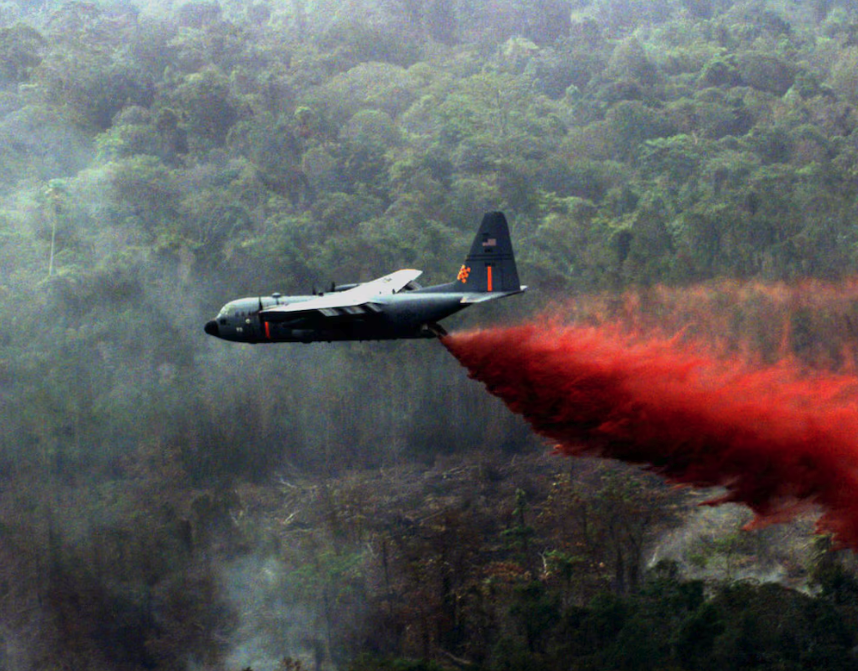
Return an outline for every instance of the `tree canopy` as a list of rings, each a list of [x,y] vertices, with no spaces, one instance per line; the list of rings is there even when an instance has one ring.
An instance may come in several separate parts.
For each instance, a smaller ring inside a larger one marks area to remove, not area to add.
[[[758,584],[700,584],[694,576],[646,566],[645,548],[675,524],[685,503],[639,474],[591,477],[589,464],[570,481],[509,473],[489,459],[468,466],[490,508],[437,480],[407,489],[410,465],[432,466],[461,455],[528,455],[536,439],[431,343],[391,343],[269,350],[212,342],[201,327],[228,298],[276,291],[307,294],[332,282],[360,282],[404,266],[422,268],[430,283],[452,280],[482,212],[503,209],[510,221],[527,299],[466,319],[515,319],[568,296],[721,280],[844,279],[853,275],[857,259],[858,10],[846,0],[588,0],[378,0],[75,2],[12,0],[0,4],[0,361],[0,668],[58,668],[64,663],[91,668],[237,668],[255,661],[231,656],[250,625],[238,616],[235,593],[245,590],[267,642],[289,631],[277,653],[360,669],[446,664],[488,669],[847,668],[854,638],[855,599],[853,569],[831,549],[817,562],[819,597]],[[796,355],[821,349],[810,343],[835,317],[795,317]],[[400,497],[383,500],[354,471],[399,472]],[[768,343],[764,317],[752,305],[733,319]],[[284,605],[307,616],[304,629],[283,619]],[[301,514],[299,491],[316,507]]]

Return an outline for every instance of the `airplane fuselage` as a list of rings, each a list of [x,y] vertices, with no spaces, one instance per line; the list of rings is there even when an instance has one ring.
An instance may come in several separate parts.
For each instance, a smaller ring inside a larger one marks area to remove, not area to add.
[[[350,308],[340,308],[341,315],[318,317],[301,313],[274,321],[260,319],[260,311],[271,307],[314,300],[317,296],[285,296],[276,295],[237,299],[225,305],[215,319],[208,322],[205,327],[206,333],[228,341],[250,343],[291,342],[327,342],[347,340],[373,340],[435,338],[444,332],[435,322],[470,306],[469,293],[444,293],[432,291],[434,287],[375,298],[372,310],[357,311]]]
[[[284,297],[279,294],[234,300],[226,304],[215,318],[205,324],[205,333],[225,340],[246,343],[284,342],[324,342],[350,340],[377,340],[441,337],[445,332],[439,321],[471,305],[520,293],[527,288],[520,285],[506,219],[501,212],[490,212],[485,215],[474,239],[471,248],[454,281],[424,289],[416,281],[422,272],[414,269],[402,269],[368,282],[343,285],[324,294]]]

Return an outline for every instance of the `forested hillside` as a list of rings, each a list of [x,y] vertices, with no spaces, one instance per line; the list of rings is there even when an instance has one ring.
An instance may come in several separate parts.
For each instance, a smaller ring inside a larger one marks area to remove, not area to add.
[[[854,669],[858,596],[851,555],[836,552],[805,523],[745,533],[741,511],[701,513],[696,495],[664,488],[657,479],[616,465],[542,457],[548,449],[433,342],[237,346],[207,337],[201,328],[228,299],[276,291],[305,294],[333,283],[365,281],[404,266],[424,269],[427,283],[453,280],[483,211],[505,211],[528,294],[450,321],[451,328],[515,321],[576,296],[606,302],[628,290],[723,281],[841,280],[854,276],[858,251],[858,10],[848,0],[542,0],[320,0],[89,2],[0,1],[0,630],[0,669],[493,669]],[[732,325],[767,335],[765,300],[750,294],[729,307]],[[807,313],[797,350],[814,349],[832,328],[829,316]],[[854,335],[855,302],[836,328]],[[780,585],[738,580],[774,575]]]

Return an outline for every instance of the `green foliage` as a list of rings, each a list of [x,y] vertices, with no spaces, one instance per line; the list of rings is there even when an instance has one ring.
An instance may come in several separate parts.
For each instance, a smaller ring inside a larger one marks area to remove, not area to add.
[[[431,660],[417,660],[411,659],[379,657],[367,654],[362,654],[350,662],[347,668],[350,671],[442,671],[444,667],[437,663]]]
[[[117,223],[127,223],[133,228],[137,228],[150,234],[173,229],[177,225],[180,191],[168,168],[155,157],[147,155],[136,155],[125,160],[106,165],[104,169],[112,196],[108,205],[111,215]]]
[[[647,86],[654,84],[657,77],[657,70],[649,60],[640,42],[634,38],[629,38],[616,46],[605,71],[605,75],[611,78],[621,80],[632,80],[642,85]]]
[[[754,88],[780,96],[787,92],[792,85],[795,78],[795,71],[794,66],[778,56],[766,54],[751,53],[742,54],[737,65],[737,69],[743,82]]]
[[[0,28],[0,85],[17,84],[27,81],[33,70],[41,61],[46,41],[40,33],[31,27],[24,24],[17,23],[9,27]]]
[[[510,607],[510,615],[516,623],[530,653],[543,652],[547,636],[550,631],[556,624],[559,618],[558,608],[554,598],[547,593],[543,585],[537,581],[517,586],[513,602]]]
[[[182,120],[182,125],[187,132],[191,147],[197,151],[203,151],[212,147],[222,146],[230,129],[238,118],[237,106],[233,99],[228,79],[224,74],[215,68],[208,68],[203,71],[187,75],[174,90],[174,104]]]
[[[575,293],[726,277],[780,279],[850,276],[856,260],[856,11],[846,3],[731,2],[727,0],[460,3],[395,0],[375,4],[295,1],[286,3],[151,3],[137,10],[123,5],[5,3],[0,10],[0,301],[7,326],[0,335],[1,603],[7,657],[16,636],[49,656],[75,650],[67,665],[125,669],[229,666],[226,644],[238,626],[213,567],[248,552],[250,525],[238,488],[278,487],[295,473],[331,476],[368,465],[426,465],[467,448],[521,452],[529,434],[465,379],[443,352],[406,344],[278,351],[223,347],[205,339],[200,327],[229,296],[299,292],[368,279],[399,266],[423,267],[427,284],[452,279],[476,221],[488,209],[508,211],[523,279],[548,301]],[[511,486],[497,515],[475,518],[481,502],[438,519],[421,513],[362,534],[367,546],[308,545],[277,583],[307,609],[321,593],[333,606],[315,621],[317,664],[345,663],[372,633],[380,657],[351,662],[357,668],[434,668],[438,663],[494,669],[580,669],[849,668],[857,590],[850,567],[821,561],[813,575],[819,598],[766,586],[704,587],[667,572],[645,575],[646,545],[674,519],[670,499],[652,487],[598,476],[588,489],[557,482],[550,510],[526,485]],[[734,577],[744,539],[727,537],[696,552],[700,563]],[[358,622],[370,611],[385,625],[370,633],[336,614],[338,604]],[[802,315],[792,323],[798,350],[815,348]],[[290,562],[278,539],[265,545],[276,564]],[[266,528],[283,529],[294,511],[281,510]],[[0,666],[27,666],[3,656]]]
[[[348,18],[344,17],[333,22],[318,38],[319,47],[330,55],[326,56],[335,71],[344,72],[361,63],[384,62],[406,67],[417,61],[419,56],[419,46],[414,42],[403,40],[391,26],[373,25],[358,18]]]
[[[611,108],[606,116],[607,126],[604,131],[611,139],[613,157],[622,160],[629,160],[634,157],[640,145],[645,141],[674,134],[662,115],[638,101],[622,101]]]

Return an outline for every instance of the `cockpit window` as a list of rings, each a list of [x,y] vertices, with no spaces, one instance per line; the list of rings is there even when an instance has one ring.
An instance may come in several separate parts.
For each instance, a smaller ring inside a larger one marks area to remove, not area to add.
[[[224,317],[229,317],[233,314],[234,310],[234,306],[228,304],[223,306],[218,316],[219,318]]]

